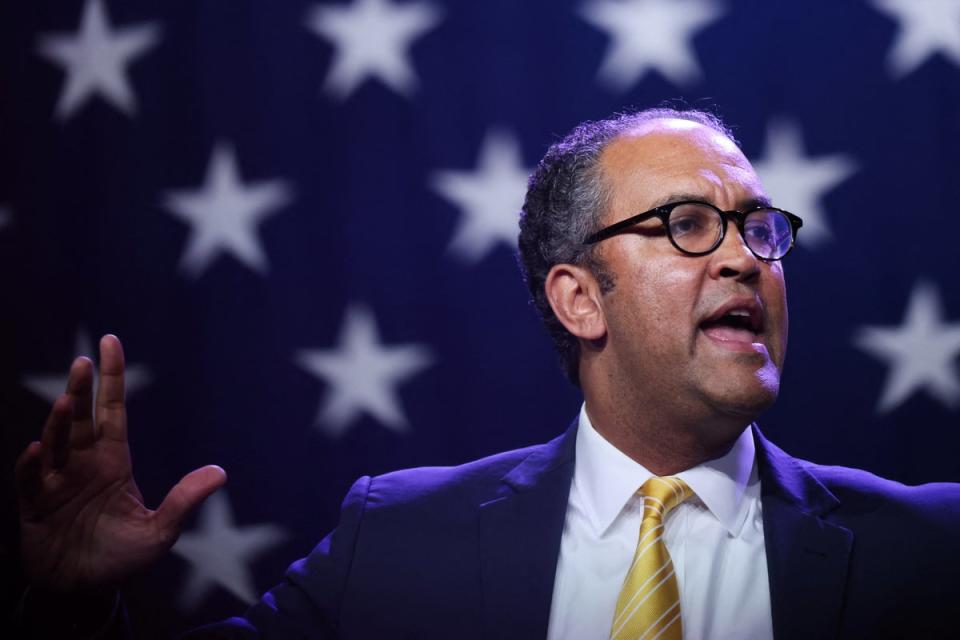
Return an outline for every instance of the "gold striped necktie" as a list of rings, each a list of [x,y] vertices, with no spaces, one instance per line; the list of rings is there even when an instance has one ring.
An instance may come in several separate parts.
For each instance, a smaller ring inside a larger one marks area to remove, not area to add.
[[[672,562],[662,538],[664,518],[669,511],[694,494],[683,480],[673,477],[650,477],[637,492],[644,498],[643,516],[636,553],[619,595],[610,637],[617,640],[682,640],[679,591]]]

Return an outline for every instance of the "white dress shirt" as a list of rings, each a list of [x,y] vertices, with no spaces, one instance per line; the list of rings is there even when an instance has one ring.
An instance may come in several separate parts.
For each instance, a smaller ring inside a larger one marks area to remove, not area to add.
[[[664,540],[673,562],[679,587],[684,638],[700,640],[714,639],[765,640],[773,638],[769,589],[761,511],[760,488],[751,429],[747,428],[726,455],[678,474],[696,494],[669,513],[664,524]],[[548,640],[585,640],[609,638],[617,598],[636,548],[642,514],[642,501],[635,494],[652,473],[610,444],[593,428],[584,406],[581,410],[576,443],[576,460],[555,580],[548,632]]]

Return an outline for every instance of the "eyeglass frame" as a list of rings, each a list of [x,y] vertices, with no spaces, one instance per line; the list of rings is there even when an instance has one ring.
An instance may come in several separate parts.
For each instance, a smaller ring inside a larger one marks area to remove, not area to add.
[[[682,200],[662,205],[612,224],[591,234],[584,239],[582,244],[591,245],[619,234],[631,226],[655,217],[660,220],[672,245],[682,253],[692,256],[702,256],[714,252],[723,242],[726,236],[729,219],[733,219],[748,249],[759,259],[765,261],[779,261],[789,254],[796,242],[797,233],[804,223],[800,217],[780,208],[763,205],[758,205],[743,211],[737,210],[723,210],[711,203],[699,200]],[[688,204],[694,204],[706,206],[719,214],[722,221],[721,231],[714,245],[706,251],[694,252],[681,248],[674,239],[669,224],[669,216],[675,208]],[[747,241],[743,231],[747,215],[758,211],[773,211],[783,214],[791,225],[791,243],[783,255],[777,258],[764,258],[757,254]]]

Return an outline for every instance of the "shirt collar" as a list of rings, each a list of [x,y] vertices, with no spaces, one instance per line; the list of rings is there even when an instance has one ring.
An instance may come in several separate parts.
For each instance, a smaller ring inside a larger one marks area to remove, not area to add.
[[[591,422],[584,404],[581,408],[576,443],[576,462],[574,474],[574,483],[580,493],[586,514],[598,535],[604,534],[642,484],[654,474],[619,450],[596,431]],[[755,462],[755,446],[750,428],[746,428],[725,455],[675,475],[686,482],[705,506],[734,537],[738,536],[746,519],[748,510],[743,499]]]

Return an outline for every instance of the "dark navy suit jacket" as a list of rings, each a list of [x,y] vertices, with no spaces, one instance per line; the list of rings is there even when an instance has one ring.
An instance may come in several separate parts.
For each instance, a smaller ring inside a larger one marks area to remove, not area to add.
[[[292,565],[283,581],[242,617],[198,630],[188,637],[265,638],[543,638],[546,634],[554,580],[574,463],[576,426],[547,444],[509,452],[456,467],[413,469],[356,481],[344,501],[339,526],[305,558]],[[791,457],[771,443],[754,427],[762,495],[762,510],[775,638],[960,638],[960,485],[940,484],[909,487],[854,469],[819,466]]]

